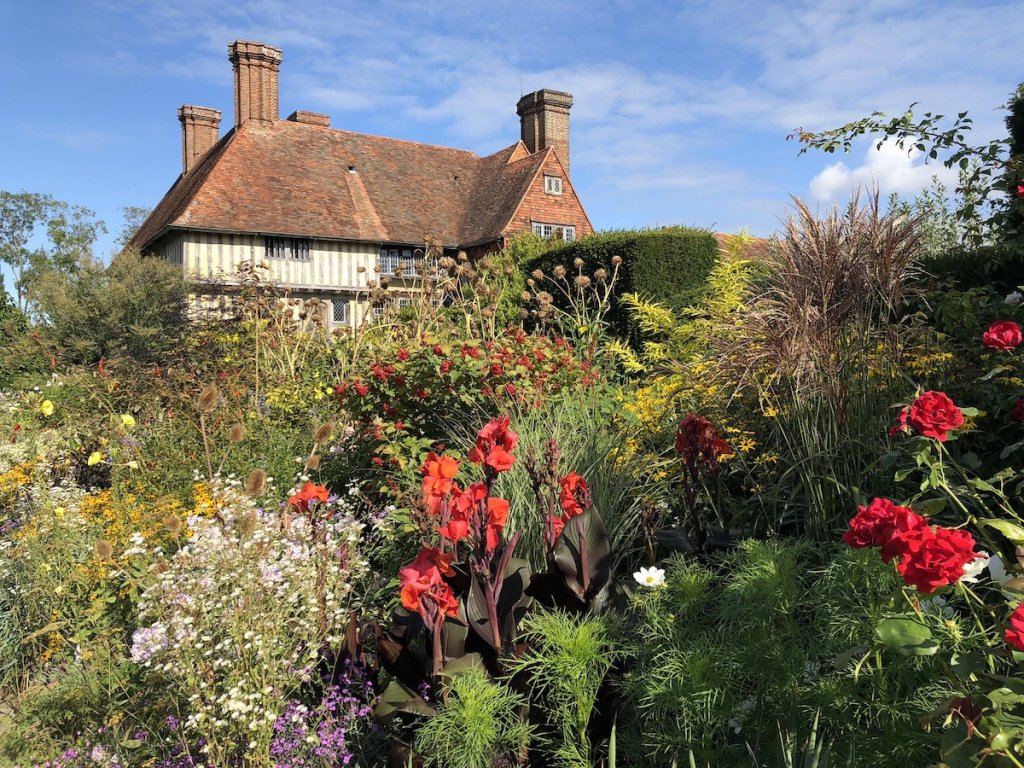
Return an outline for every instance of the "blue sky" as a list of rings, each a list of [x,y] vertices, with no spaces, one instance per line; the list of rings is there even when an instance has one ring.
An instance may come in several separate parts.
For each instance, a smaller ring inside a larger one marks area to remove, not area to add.
[[[515,104],[520,94],[544,87],[570,91],[576,97],[571,119],[572,178],[597,229],[683,224],[766,235],[780,227],[791,193],[822,205],[847,199],[855,184],[877,179],[883,190],[912,196],[941,168],[894,151],[878,154],[865,142],[848,156],[804,155],[785,136],[796,127],[823,130],[878,110],[897,115],[914,101],[935,112],[971,111],[977,141],[1005,134],[999,109],[1024,73],[1019,64],[1020,2],[850,2],[844,0],[629,2],[622,0],[527,0],[494,2],[307,0],[92,2],[0,0],[0,42],[5,53],[0,91],[6,110],[0,125],[0,189],[43,192],[94,209],[110,228],[97,253],[109,256],[124,206],[153,206],[181,172],[178,105],[195,104],[223,110],[222,134],[232,121],[232,85],[226,45],[239,37],[282,47],[281,115],[300,109],[329,113],[334,127],[491,153],[519,139]]]

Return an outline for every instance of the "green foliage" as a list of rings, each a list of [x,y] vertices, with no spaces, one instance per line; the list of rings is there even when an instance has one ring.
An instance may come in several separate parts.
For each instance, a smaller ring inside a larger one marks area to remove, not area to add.
[[[15,278],[14,286],[19,308],[25,312],[32,308],[31,289],[42,276],[52,272],[68,274],[91,258],[93,245],[98,235],[106,232],[105,224],[94,218],[94,212],[86,208],[55,200],[49,195],[25,192],[14,193],[0,190],[0,260],[11,268]]]
[[[609,616],[588,616],[575,618],[558,611],[536,611],[524,623],[523,630],[529,644],[524,655],[510,661],[510,674],[527,678],[532,699],[541,705],[548,727],[541,735],[551,760],[548,764],[567,768],[588,768],[598,762],[589,728],[598,700],[598,694],[607,675],[619,656],[614,644],[617,630]]]
[[[444,680],[442,691],[443,706],[435,714],[424,721],[416,733],[416,747],[428,766],[441,766],[445,768],[491,768],[504,765],[516,765],[530,739],[531,727],[521,716],[527,701],[505,686],[492,682],[482,668],[474,665]]]
[[[156,361],[177,345],[186,326],[186,312],[188,289],[180,268],[160,260],[145,258],[135,251],[125,251],[118,255],[108,267],[94,261],[86,261],[73,273],[52,271],[41,277],[32,292],[50,334],[68,362],[91,364],[104,357],[127,355],[144,362]]]
[[[680,309],[695,302],[701,295],[718,253],[718,244],[713,234],[706,230],[677,226],[650,230],[626,230],[601,233],[569,243],[532,257],[523,263],[524,270],[529,273],[539,269],[547,276],[559,265],[571,270],[577,258],[582,261],[580,268],[590,275],[600,268],[612,272],[614,256],[622,259],[619,287],[625,293],[637,293],[646,299],[663,303],[671,309]],[[618,335],[625,335],[629,326],[628,316],[624,308],[614,302],[607,318]]]
[[[642,765],[684,764],[690,754],[698,765],[747,766],[750,754],[759,766],[788,767],[798,755],[790,734],[816,719],[812,732],[834,757],[855,752],[857,765],[925,765],[933,758],[939,736],[921,731],[918,721],[954,690],[936,680],[941,666],[935,658],[882,653],[863,658],[874,645],[876,623],[896,607],[891,594],[899,579],[872,553],[847,549],[822,552],[801,543],[744,541],[737,550],[707,565],[677,558],[668,563],[666,586],[636,594],[637,619],[624,642],[624,651],[634,658],[623,684],[634,716],[621,724],[625,752],[645,755]],[[935,632],[947,638],[956,630],[941,631],[941,609],[931,619]],[[812,748],[802,756],[806,760],[818,751]]]

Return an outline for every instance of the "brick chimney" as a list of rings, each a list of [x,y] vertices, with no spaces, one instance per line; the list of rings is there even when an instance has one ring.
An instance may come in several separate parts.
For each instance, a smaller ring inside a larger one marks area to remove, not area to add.
[[[282,60],[282,50],[258,42],[236,41],[228,46],[229,58],[233,66],[234,86],[235,126],[240,126],[250,120],[279,121],[279,67]]]
[[[215,109],[198,106],[183,105],[178,110],[178,118],[182,125],[182,173],[187,174],[218,141],[221,112]]]
[[[521,123],[521,139],[532,154],[552,146],[568,175],[570,166],[569,139],[569,114],[573,101],[571,93],[542,89],[524,96],[517,102],[517,110]]]

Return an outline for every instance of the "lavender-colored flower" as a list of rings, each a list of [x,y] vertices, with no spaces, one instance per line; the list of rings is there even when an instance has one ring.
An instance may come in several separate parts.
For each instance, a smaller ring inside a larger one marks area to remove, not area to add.
[[[149,627],[143,627],[138,629],[133,633],[131,653],[132,661],[138,664],[143,664],[149,661],[157,654],[169,647],[169,642],[165,625],[158,622]]]

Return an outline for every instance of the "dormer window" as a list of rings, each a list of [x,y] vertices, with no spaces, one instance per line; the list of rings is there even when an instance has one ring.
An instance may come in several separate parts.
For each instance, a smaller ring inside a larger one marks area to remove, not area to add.
[[[562,195],[562,177],[545,175],[544,177],[545,193],[553,195]]]
[[[309,260],[311,240],[303,238],[286,238],[264,236],[266,256],[270,258],[297,260]]]

